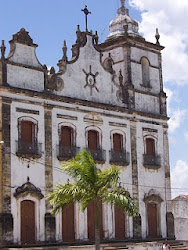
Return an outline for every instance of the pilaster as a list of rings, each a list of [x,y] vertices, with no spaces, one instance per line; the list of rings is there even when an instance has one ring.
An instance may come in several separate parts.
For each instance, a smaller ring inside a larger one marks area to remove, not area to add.
[[[137,140],[136,121],[131,121],[130,127],[131,143],[131,150],[132,168],[132,181],[133,187],[132,185],[133,191],[132,189],[133,194],[133,198],[139,209],[139,198],[138,179],[138,175],[137,156]],[[136,238],[140,238],[142,237],[141,226],[141,216],[139,215],[133,218],[133,237]]]
[[[52,190],[53,188],[53,174],[52,155],[52,150],[53,152],[52,145],[52,107],[48,105],[44,105],[44,111],[45,131],[45,192],[47,196]],[[55,241],[55,237],[56,233],[55,228],[55,217],[54,217],[50,214],[52,207],[49,203],[50,202],[46,201],[46,212],[44,220],[45,220],[45,240],[49,242]]]

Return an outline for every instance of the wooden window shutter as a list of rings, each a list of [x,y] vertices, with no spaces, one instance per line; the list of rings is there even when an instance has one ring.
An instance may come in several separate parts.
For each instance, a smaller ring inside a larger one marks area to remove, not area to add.
[[[146,141],[146,154],[152,156],[156,155],[155,154],[155,143],[154,139],[150,138],[147,138]]]
[[[34,143],[35,137],[35,124],[33,122],[29,121],[21,121],[21,141],[24,143],[30,144]]]
[[[66,126],[62,126],[61,131],[61,143],[62,147],[66,147],[70,148],[72,145],[72,139],[73,131],[71,127]]]
[[[99,147],[99,135],[97,131],[93,130],[89,130],[88,133],[88,148],[90,149],[97,150]]]
[[[122,152],[123,148],[123,136],[120,134],[117,133],[113,134],[113,148],[114,152]]]

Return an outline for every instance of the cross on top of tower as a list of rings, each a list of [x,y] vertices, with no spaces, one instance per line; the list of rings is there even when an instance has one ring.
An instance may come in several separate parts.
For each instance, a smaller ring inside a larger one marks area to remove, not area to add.
[[[88,9],[86,4],[84,9],[81,10],[83,11],[85,15],[86,27],[86,32],[88,32],[87,22],[87,18],[88,14],[92,14],[91,13]]]
[[[125,0],[121,0],[121,3],[122,7],[125,7]]]

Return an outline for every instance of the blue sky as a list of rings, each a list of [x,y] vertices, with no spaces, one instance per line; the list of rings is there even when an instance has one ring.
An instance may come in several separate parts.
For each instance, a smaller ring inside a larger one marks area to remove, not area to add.
[[[168,114],[171,118],[169,125],[170,159],[172,177],[173,197],[181,193],[188,194],[188,115],[188,100],[187,96],[188,92],[188,33],[187,29],[188,17],[188,0],[177,0],[172,2],[172,0],[160,0],[156,1],[150,0],[127,0],[126,5],[130,10],[130,16],[140,22],[140,31],[148,41],[155,42],[155,28],[158,27],[161,35],[161,44],[165,46],[163,53],[163,70],[164,84],[168,97]],[[109,23],[116,15],[117,8],[120,7],[120,0],[104,0],[100,1],[86,0],[75,0],[67,1],[63,0],[45,1],[34,0],[30,1],[24,0],[8,0],[4,1],[0,0],[1,11],[0,20],[0,40],[5,40],[5,44],[7,48],[6,55],[9,50],[9,41],[14,33],[18,32],[22,26],[29,32],[34,42],[40,46],[37,49],[37,55],[40,62],[49,66],[53,66],[57,68],[56,64],[62,56],[62,47],[64,38],[67,42],[68,50],[70,55],[71,46],[75,41],[77,24],[80,24],[81,30],[85,30],[84,16],[81,10],[86,4],[92,13],[88,18],[88,24],[89,30],[98,31],[100,42],[104,41],[108,34]],[[175,188],[183,188],[179,190]]]

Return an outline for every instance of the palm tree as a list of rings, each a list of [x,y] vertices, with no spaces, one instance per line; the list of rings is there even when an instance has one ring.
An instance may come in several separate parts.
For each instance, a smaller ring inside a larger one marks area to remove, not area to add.
[[[99,220],[99,203],[100,201],[111,204],[118,207],[123,209],[130,216],[135,216],[137,213],[137,207],[133,201],[130,197],[127,191],[122,187],[118,186],[120,172],[119,168],[113,165],[111,167],[103,169],[98,169],[91,155],[88,151],[84,149],[81,153],[77,154],[75,158],[71,160],[66,162],[66,164],[62,166],[62,170],[71,177],[71,182],[64,184],[59,184],[55,187],[54,191],[47,196],[47,200],[53,205],[52,214],[54,215],[62,209],[62,210],[70,204],[74,202],[79,202],[81,205],[82,211],[84,211],[92,201],[95,201],[95,210],[96,214],[95,219],[95,249],[100,250],[100,243]]]

